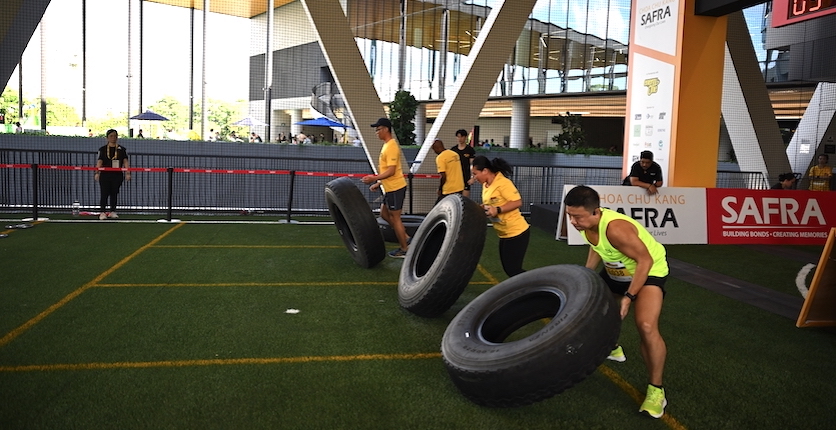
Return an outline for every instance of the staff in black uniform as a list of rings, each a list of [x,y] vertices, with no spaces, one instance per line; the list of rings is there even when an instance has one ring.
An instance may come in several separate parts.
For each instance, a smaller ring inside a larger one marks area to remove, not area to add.
[[[658,190],[663,184],[663,180],[661,166],[657,163],[653,161],[654,156],[652,152],[647,150],[641,152],[639,161],[635,162],[631,167],[630,174],[624,180],[622,185],[629,186],[637,186],[646,189],[647,194],[656,194]]]
[[[96,171],[94,175],[94,179],[99,182],[101,191],[100,204],[100,212],[99,219],[104,220],[108,218],[114,219],[119,217],[116,213],[117,197],[120,188],[124,180],[131,180],[131,172],[113,171]],[[99,148],[96,167],[129,168],[129,160],[126,148],[118,144],[118,134],[116,130],[111,129],[106,132],[107,144]],[[106,208],[108,204],[108,198],[110,211],[106,213]]]

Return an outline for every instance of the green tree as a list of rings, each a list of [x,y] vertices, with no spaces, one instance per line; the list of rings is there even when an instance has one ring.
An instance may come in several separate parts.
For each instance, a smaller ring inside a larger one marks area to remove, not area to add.
[[[0,111],[4,114],[6,123],[13,123],[19,120],[20,116],[19,109],[19,95],[16,91],[8,87],[7,86],[0,97]]]
[[[69,105],[54,98],[46,98],[47,108],[47,125],[52,126],[81,126],[81,119],[75,107]]]
[[[389,114],[394,130],[397,139],[400,145],[414,145],[416,136],[414,132],[415,128],[414,121],[418,105],[418,101],[413,97],[409,91],[401,90],[397,91],[393,100],[389,106]]]
[[[562,130],[560,134],[552,137],[552,141],[556,142],[562,149],[577,149],[585,146],[585,133],[581,125],[581,115],[574,115],[567,112],[566,115],[562,115],[558,114],[559,121]]]

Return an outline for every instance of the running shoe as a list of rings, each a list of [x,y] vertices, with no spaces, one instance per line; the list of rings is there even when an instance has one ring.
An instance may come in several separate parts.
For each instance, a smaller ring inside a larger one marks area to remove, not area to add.
[[[657,388],[652,385],[648,385],[646,397],[639,410],[640,413],[645,413],[654,418],[660,418],[664,414],[664,410],[667,404],[664,388]]]
[[[618,362],[625,362],[626,360],[626,356],[623,351],[622,347],[619,345],[613,350],[611,352],[607,359],[610,360]]]
[[[395,258],[405,258],[407,251],[401,250],[403,249],[398,248],[388,253],[389,256]]]
[[[107,218],[107,213],[103,212],[101,214],[100,212],[99,219],[102,220],[106,220]]]
[[[116,219],[120,217],[115,213],[117,212],[110,212],[107,217],[111,219]]]

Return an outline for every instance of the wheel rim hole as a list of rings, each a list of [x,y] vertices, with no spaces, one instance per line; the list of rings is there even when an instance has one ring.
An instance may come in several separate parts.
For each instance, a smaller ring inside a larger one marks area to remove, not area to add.
[[[418,277],[424,276],[430,269],[437,258],[442,248],[447,231],[447,227],[445,223],[439,223],[432,228],[422,241],[420,252],[416,257],[415,272]]]
[[[509,302],[490,314],[484,321],[480,328],[480,335],[486,341],[492,343],[508,343],[518,341],[534,335],[544,328],[553,317],[558,314],[562,306],[563,301],[560,296],[551,291],[542,291],[520,297]]]

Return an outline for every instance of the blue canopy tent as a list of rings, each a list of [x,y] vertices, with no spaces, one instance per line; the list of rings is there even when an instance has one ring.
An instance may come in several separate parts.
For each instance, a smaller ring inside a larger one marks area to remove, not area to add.
[[[247,117],[243,119],[235,122],[234,121],[233,125],[240,126],[264,126],[268,125],[264,122],[252,117]]]
[[[295,123],[296,125],[319,126],[329,127],[336,128],[342,128],[344,137],[346,136],[345,129],[353,127],[330,119],[326,117],[315,118],[315,119],[301,121]]]
[[[168,121],[169,119],[165,117],[150,110],[146,110],[146,111],[134,116],[130,117],[131,120],[146,121]],[[153,136],[153,133],[149,135],[149,136]],[[132,132],[131,133],[131,137],[133,137]],[[140,133],[142,130],[140,127]]]
[[[301,121],[294,124],[300,125],[317,126],[335,127],[342,128],[353,128],[347,125],[330,119],[326,117],[322,117],[314,119]]]
[[[169,119],[165,117],[150,110],[146,110],[146,111],[140,114],[130,117],[130,119],[135,120],[161,121],[168,121]]]

